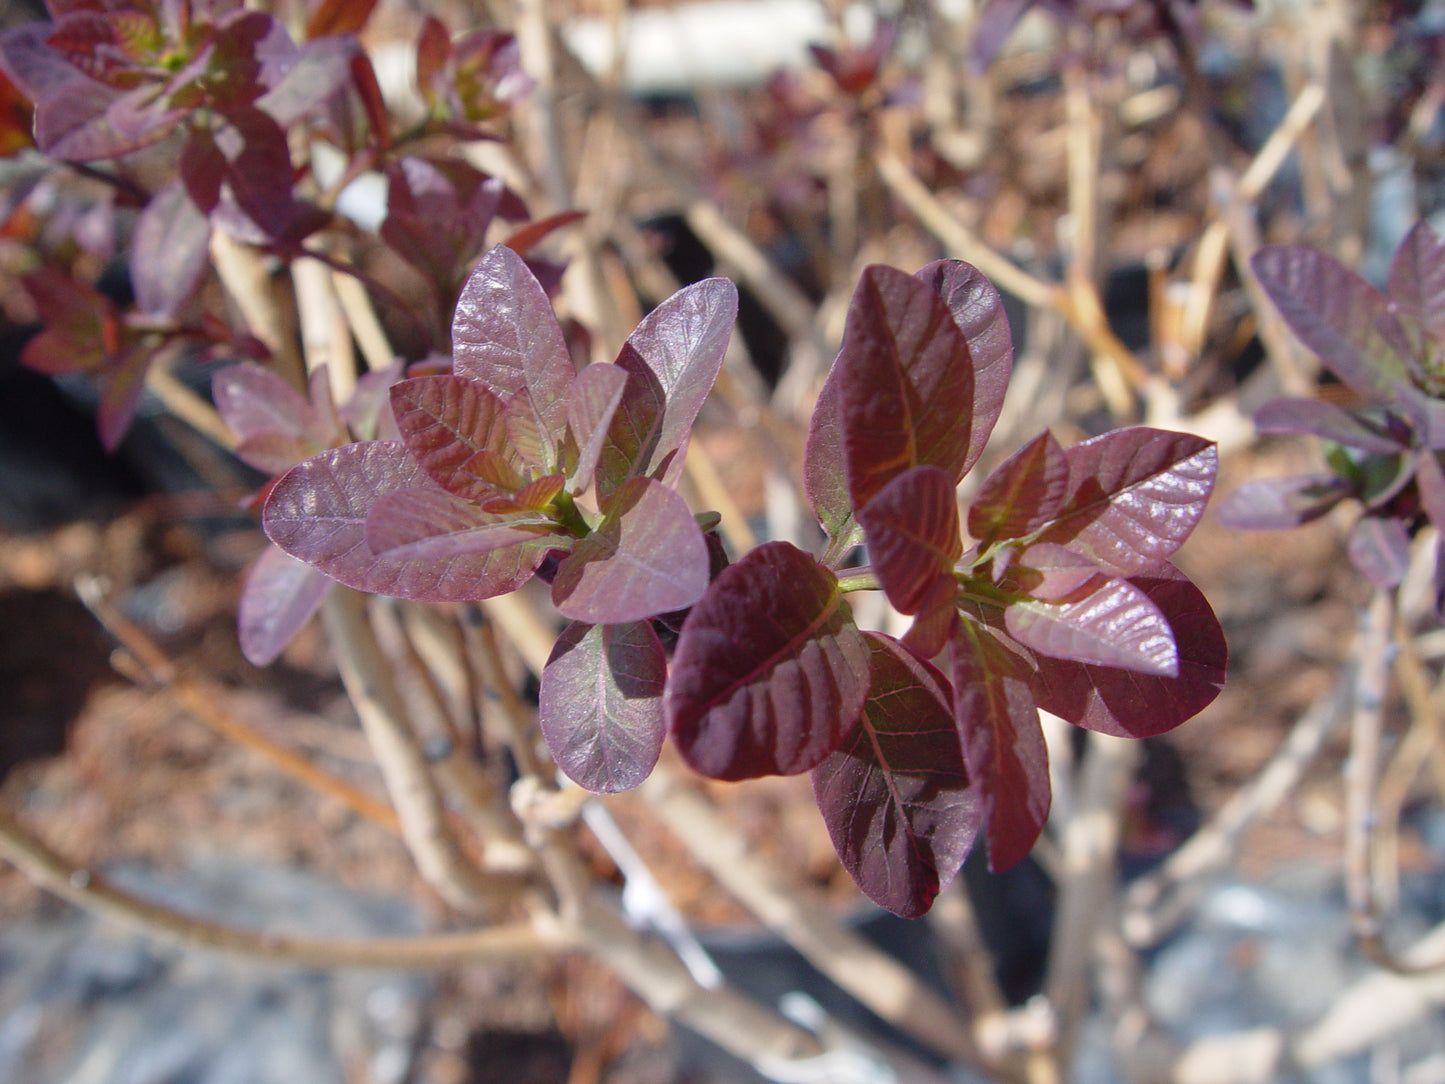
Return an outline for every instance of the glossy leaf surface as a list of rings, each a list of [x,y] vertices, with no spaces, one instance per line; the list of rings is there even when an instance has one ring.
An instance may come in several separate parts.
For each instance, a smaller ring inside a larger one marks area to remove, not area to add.
[[[649,621],[610,625],[571,624],[562,632],[542,673],[539,695],[539,721],[542,735],[558,767],[577,784],[596,793],[617,793],[637,786],[649,775],[659,756],[665,732],[661,700],[667,669],[666,655]]]
[[[676,648],[665,704],[669,729],[684,759],[702,775],[727,780],[809,771],[835,750],[860,713],[867,692],[869,652],[831,573],[814,559],[786,542],[765,543],[719,574],[686,619]]]
[[[401,490],[380,496],[372,507],[365,520],[365,542],[374,554],[397,560],[429,560],[480,554],[538,540],[542,535],[558,533],[555,523],[544,515],[523,513],[501,514],[486,512],[476,504],[434,487]]]
[[[1004,624],[1011,637],[1040,654],[1096,665],[1125,669],[1155,676],[1173,677],[1178,673],[1179,655],[1166,617],[1141,590],[1124,579],[1104,579],[1080,597],[1050,602],[1025,599],[1010,602],[1004,610]]]
[[[432,480],[448,491],[465,498],[480,500],[517,487],[522,481],[509,464],[506,410],[500,399],[477,380],[451,375],[413,377],[398,383],[389,390],[393,413],[406,447]]]
[[[585,491],[593,482],[613,417],[621,402],[629,373],[619,365],[591,364],[580,371],[573,383],[568,404],[568,432],[572,440],[575,457],[568,480],[568,487],[574,495]]]
[[[958,509],[953,480],[940,468],[924,466],[913,469],[892,479],[857,515],[865,535],[872,566],[890,602],[901,614],[912,615],[939,604],[950,604],[956,585],[952,570],[962,551]]]
[[[940,890],[954,879],[978,834],[982,810],[976,791],[970,789],[947,683],[939,672],[888,637],[866,633],[870,654],[870,693],[858,721],[835,751],[811,772],[814,795],[842,864],[870,900],[902,917],[917,917],[927,911]]]

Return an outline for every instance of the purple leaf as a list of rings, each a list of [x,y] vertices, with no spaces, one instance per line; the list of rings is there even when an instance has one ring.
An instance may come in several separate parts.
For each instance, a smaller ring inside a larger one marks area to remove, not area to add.
[[[632,332],[617,358],[617,365],[629,374],[621,403],[613,417],[599,465],[599,487],[608,492],[632,477],[651,477],[673,487],[681,476],[689,432],[719,372],[736,318],[737,290],[730,281],[714,277],[686,287],[659,304]]]
[[[193,294],[209,264],[210,225],[190,198],[179,180],[172,182],[153,197],[137,219],[129,259],[129,266],[136,307],[141,314],[156,320],[173,320]]]
[[[271,244],[291,234],[305,212],[294,196],[291,157],[286,131],[270,116],[256,108],[241,108],[226,114],[227,125],[216,133],[216,146],[226,161],[218,201],[212,213],[212,223],[241,241],[261,245]]]
[[[506,411],[502,402],[478,380],[448,374],[410,378],[392,386],[389,393],[396,422],[409,452],[436,484],[460,497],[480,501],[517,488],[523,482],[510,463]]]
[[[280,473],[301,460],[324,449],[331,443],[333,434],[309,401],[278,375],[256,363],[242,362],[217,370],[212,378],[212,394],[215,405],[222,418],[242,442],[236,453],[246,463],[268,473]]]
[[[970,788],[947,682],[937,670],[891,639],[878,634],[865,634],[870,650],[870,692],[859,719],[838,748],[810,773],[815,797],[842,865],[873,902],[903,917],[917,917],[927,912],[938,893],[954,879],[976,838],[983,815],[977,792]]]
[[[988,628],[966,616],[958,621],[949,647],[955,714],[970,780],[978,790],[986,824],[990,868],[996,872],[1010,868],[1027,856],[1043,829],[1052,797],[1042,730],[1024,662],[1000,643]]]
[[[273,59],[261,74],[261,81],[269,88],[254,104],[286,127],[295,124],[343,86],[351,74],[351,63],[359,51],[355,39],[338,36],[308,41],[283,61],[279,56]]]
[[[1101,666],[1116,667],[1155,676],[1176,677],[1180,661],[1167,618],[1138,587],[1123,579],[1105,579],[1083,597],[1054,603],[1027,599],[1010,602],[1004,610],[1004,624],[1011,637],[1039,654]]]
[[[1264,403],[1253,418],[1259,433],[1305,433],[1374,454],[1392,455],[1408,448],[1411,436],[1401,425],[1401,432],[1391,433],[1355,412],[1345,410],[1324,400],[1299,398],[1280,398]]]
[[[568,405],[568,432],[575,446],[576,458],[568,483],[569,491],[575,495],[583,492],[592,484],[606,442],[611,421],[622,399],[628,379],[628,372],[619,366],[606,364],[591,364],[579,372],[572,385]]]
[[[1217,697],[1226,677],[1227,647],[1223,632],[1205,597],[1183,573],[1168,564],[1130,579],[1166,617],[1179,654],[1177,676],[1164,677],[1040,656],[1032,683],[1038,706],[1074,724],[1101,733],[1125,737],[1147,737],[1167,732],[1200,712]]]
[[[262,552],[247,573],[238,605],[239,641],[243,656],[256,667],[267,666],[276,659],[287,644],[316,611],[332,581],[310,566],[291,557],[274,545],[269,545]]]
[[[1074,548],[1108,569],[1126,575],[1146,570],[1169,557],[1185,540],[1201,518],[1213,486],[1217,465],[1217,451],[1212,443],[1192,435],[1139,427],[1113,431],[1066,449],[1070,472],[1069,489],[1059,514],[1036,538]]]
[[[893,268],[874,265],[864,271],[849,308],[843,344],[834,367],[839,370],[839,398],[848,484],[853,508],[863,507],[893,477],[917,465],[938,466],[956,483],[970,452],[973,408],[973,368],[969,347],[944,300],[926,283]]]
[[[1023,538],[1047,524],[1056,517],[1062,508],[1069,489],[1070,469],[1064,450],[1049,432],[1044,432],[988,474],[969,510],[968,527],[971,536],[984,546],[995,541]]]
[[[316,455],[286,472],[273,487],[263,509],[263,526],[268,536],[282,549],[342,583],[361,591],[427,601],[455,601],[485,599],[514,590],[526,582],[546,554],[548,540],[486,553],[424,560],[405,560],[373,553],[366,542],[366,519],[377,502],[389,493],[427,487],[433,484],[402,444],[373,440],[344,446]]]
[[[519,397],[523,412],[530,414],[543,441],[544,456],[536,465],[548,471],[558,468],[561,461],[554,441],[566,430],[568,391],[575,375],[570,353],[547,296],[521,257],[503,245],[490,249],[470,275],[458,301],[453,324],[453,354],[456,375],[478,380],[505,403]]]
[[[1002,571],[997,585],[1005,591],[1024,594],[1041,601],[1054,602],[1075,598],[1101,576],[1100,567],[1082,554],[1056,543],[1038,543],[1025,547],[1021,552],[1005,551],[1013,554],[1013,559]]]
[[[381,238],[403,258],[423,272],[449,297],[460,273],[482,247],[487,230],[497,212],[503,190],[501,180],[489,177],[460,161],[435,162],[407,155],[388,165],[388,214],[380,229]]]
[[[1445,530],[1445,473],[1435,452],[1423,449],[1416,457],[1415,478],[1421,506],[1429,519],[1438,529]]]
[[[1275,479],[1258,480],[1244,483],[1220,503],[1216,514],[1220,521],[1236,529],[1265,530],[1292,528],[1314,520],[1326,514],[1339,503],[1353,494],[1349,483],[1335,475],[1322,473]]]
[[[1401,314],[1417,324],[1426,335],[1437,340],[1445,340],[1445,247],[1426,221],[1421,220],[1407,235],[1396,250],[1389,272],[1388,290],[1391,301],[1397,305]]]
[[[674,491],[652,479],[633,479],[602,502],[602,519],[589,535],[579,541],[558,568],[552,589],[553,603],[565,617],[590,623],[626,623],[687,607],[698,601],[708,584],[709,558],[704,538],[685,501]]]
[[[952,570],[962,551],[955,483],[942,469],[925,465],[899,475],[887,484],[857,514],[865,533],[871,564],[890,602],[899,612],[909,616],[951,602],[957,586]]]
[[[1410,537],[1408,520],[1395,516],[1378,515],[1367,513],[1358,520],[1350,532],[1347,543],[1347,551],[1352,563],[1375,586],[1383,588],[1394,587],[1402,581],[1408,569]]]
[[[969,435],[969,447],[960,471],[965,475],[982,455],[1001,411],[1012,368],[1013,354],[1011,331],[999,292],[989,280],[973,266],[958,260],[940,260],[926,266],[914,276],[929,284],[943,299],[968,344],[974,375],[973,419]]]
[[[364,521],[366,545],[377,555],[399,560],[425,560],[487,553],[504,548],[538,540],[540,536],[559,533],[553,520],[540,514],[496,514],[483,511],[476,503],[462,499],[444,490],[432,487],[395,491],[378,498]]]
[[[595,792],[616,793],[636,787],[648,776],[658,759],[665,734],[662,699],[667,669],[665,652],[649,621],[608,625],[571,624],[562,632],[541,675],[538,712],[542,735],[557,766],[578,785]]]
[[[868,649],[831,572],[788,542],[765,543],[719,574],[688,616],[676,647],[665,703],[669,730],[684,759],[701,774],[715,779],[736,780],[772,774],[798,774],[810,770],[836,749],[861,712],[868,685]]]
[[[1296,336],[1345,384],[1368,398],[1391,397],[1398,383],[1407,377],[1408,371],[1381,319],[1387,315],[1388,302],[1384,295],[1366,280],[1323,253],[1304,247],[1266,247],[1255,253],[1250,262],[1262,286]]]
[[[844,440],[841,422],[840,386],[843,378],[836,361],[829,371],[814,406],[805,447],[803,469],[805,494],[816,517],[830,539],[842,539],[853,527],[852,504],[848,489],[844,452]]]
[[[97,430],[102,445],[108,453],[116,450],[133,422],[145,390],[146,376],[157,351],[156,347],[139,342],[112,361],[103,377],[104,383],[97,409]]]

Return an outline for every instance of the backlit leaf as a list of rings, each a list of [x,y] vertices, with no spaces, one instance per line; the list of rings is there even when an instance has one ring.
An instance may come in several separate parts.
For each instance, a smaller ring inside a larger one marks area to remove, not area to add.
[[[1086,729],[1123,737],[1146,737],[1167,732],[1198,713],[1214,700],[1224,684],[1228,652],[1223,630],[1204,596],[1183,573],[1168,564],[1130,579],[1166,617],[1179,654],[1177,676],[1165,677],[1041,656],[1031,683],[1039,707]]]
[[[463,498],[481,500],[521,485],[521,479],[507,464],[508,439],[505,406],[479,380],[444,374],[411,378],[393,385],[389,392],[394,416],[409,452],[439,486]]]
[[[926,283],[893,268],[876,265],[865,269],[850,304],[843,342],[835,367],[840,370],[839,399],[848,485],[853,508],[863,507],[890,479],[917,465],[937,466],[956,483],[970,454],[973,408],[973,367],[967,342],[942,297]]]
[[[602,502],[602,519],[589,535],[577,542],[557,570],[552,589],[553,602],[566,618],[591,623],[619,623],[635,621],[690,606],[701,597],[708,584],[709,556],[704,538],[685,501],[673,490],[651,479],[633,479]]]
[[[484,511],[476,504],[434,487],[394,491],[379,498],[368,513],[365,523],[365,542],[374,554],[400,560],[425,560],[485,553],[536,540],[543,535],[557,533],[555,523],[541,514],[496,514]]]
[[[870,691],[862,713],[837,750],[811,771],[815,798],[842,864],[865,894],[879,905],[903,917],[917,917],[928,910],[939,891],[953,881],[980,828],[982,811],[977,792],[970,788],[947,683],[935,669],[886,636],[865,633],[870,651]]]
[[[238,605],[239,642],[243,654],[254,666],[266,666],[275,660],[287,644],[316,611],[332,581],[312,567],[288,555],[273,544],[263,550],[246,575]]]
[[[366,519],[377,502],[389,493],[435,485],[402,445],[394,442],[374,441],[351,444],[324,452],[297,465],[280,478],[270,492],[263,511],[263,525],[269,538],[284,550],[348,586],[366,592],[427,601],[454,601],[482,599],[515,590],[528,580],[545,555],[547,540],[481,554],[411,560],[375,554],[366,543]]]
[[[545,291],[519,255],[504,246],[495,246],[484,255],[469,277],[458,301],[453,323],[453,354],[455,375],[478,380],[505,403],[520,396],[544,442],[544,458],[537,465],[550,471],[560,466],[556,442],[566,430],[568,391],[575,374],[570,353]]]
[[[1024,599],[1011,602],[1004,609],[1004,625],[1011,636],[1030,649],[1045,655],[1097,665],[1117,667],[1157,676],[1175,677],[1180,659],[1166,618],[1141,590],[1123,579],[1105,579],[1081,598],[1052,602]]]
[[[926,466],[913,469],[890,480],[857,515],[864,530],[871,564],[890,602],[901,614],[914,615],[942,603],[950,603],[957,586],[952,569],[962,552],[955,484],[945,472],[936,467]]]
[[[1212,442],[1187,434],[1137,427],[1113,431],[1066,449],[1070,475],[1068,491],[1060,511],[1036,539],[1064,544],[1085,554],[1104,567],[1125,575],[1146,570],[1173,554],[1199,522],[1213,487],[1217,466],[1217,452]]]
[[[607,437],[611,421],[621,401],[628,378],[628,372],[617,365],[593,364],[581,369],[573,383],[568,404],[568,431],[574,445],[576,458],[567,484],[574,495],[584,491],[592,484]]]
[[[970,535],[983,546],[995,541],[1023,538],[1053,520],[1062,508],[1069,488],[1070,469],[1064,451],[1050,433],[1046,432],[1027,444],[991,472],[982,484],[969,510],[968,527]]]
[[[662,698],[667,669],[665,652],[649,621],[608,625],[571,624],[561,633],[541,676],[538,713],[542,735],[557,766],[578,785],[597,793],[617,793],[638,786],[650,773],[657,760],[665,734]]]
[[[675,651],[665,704],[669,730],[684,759],[703,776],[729,780],[809,771],[834,751],[860,714],[868,686],[868,650],[830,571],[786,541],[764,543],[720,574],[688,615]]]
[[[1000,643],[989,629],[968,616],[957,623],[949,653],[954,696],[954,710],[969,777],[979,794],[986,825],[990,867],[995,873],[1011,867],[1026,857],[1037,840],[1046,821],[1051,800],[1046,748],[1025,662]]]
[[[843,378],[836,361],[829,371],[815,403],[809,426],[803,462],[804,491],[815,516],[830,538],[840,539],[860,531],[853,519],[845,463],[839,387]]]

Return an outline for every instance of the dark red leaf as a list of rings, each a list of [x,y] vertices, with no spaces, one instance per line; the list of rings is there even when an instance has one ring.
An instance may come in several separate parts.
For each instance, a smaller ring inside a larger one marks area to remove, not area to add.
[[[1217,467],[1217,451],[1212,443],[1192,435],[1140,427],[1116,430],[1066,449],[1070,475],[1068,492],[1057,516],[1036,538],[1074,548],[1104,567],[1125,575],[1145,571],[1172,555],[1197,525],[1212,491]]]
[[[874,265],[864,271],[849,308],[843,343],[835,367],[839,372],[839,406],[851,506],[861,508],[891,479],[916,465],[938,466],[956,483],[970,452],[973,404],[973,368],[969,347],[945,302],[930,285],[893,268]]]
[[[1069,489],[1070,469],[1064,450],[1049,432],[1044,432],[992,471],[982,484],[969,510],[968,525],[970,535],[983,547],[995,541],[1024,538],[1053,520],[1062,508]]]
[[[879,905],[903,917],[918,917],[928,910],[937,894],[953,880],[972,846],[983,816],[977,791],[970,788],[947,682],[935,669],[890,638],[865,633],[870,650],[870,691],[862,713],[837,750],[811,771],[815,798],[842,864],[865,894]]]
[[[561,466],[557,443],[566,428],[568,392],[575,374],[569,350],[546,294],[520,256],[504,246],[495,246],[482,259],[469,277],[458,301],[453,324],[453,355],[456,375],[479,380],[516,413],[530,415],[543,442],[544,458],[537,465],[550,472]]]
[[[1013,638],[1037,653],[1095,665],[1121,668],[1155,676],[1176,677],[1180,658],[1166,617],[1140,589],[1124,579],[1102,579],[1082,597],[1061,601],[1016,600],[1004,608],[1004,625]]]
[[[837,539],[842,543],[861,540],[860,530],[853,520],[851,499],[848,490],[841,419],[840,388],[842,372],[836,362],[829,371],[814,406],[805,447],[803,469],[805,494],[816,517],[830,539]]]
[[[310,566],[291,557],[271,544],[260,555],[247,573],[238,605],[239,642],[243,654],[254,666],[266,666],[275,660],[287,644],[316,611],[332,581]]]
[[[115,452],[133,422],[145,390],[146,376],[157,352],[157,345],[142,342],[135,344],[119,355],[112,358],[103,376],[102,392],[97,408],[97,430],[103,447],[110,452]]]
[[[861,712],[868,685],[868,649],[831,572],[789,543],[774,541],[762,545],[719,574],[685,621],[674,655],[665,704],[669,729],[685,761],[706,777],[730,780],[809,771],[836,749]]]
[[[864,531],[871,564],[890,602],[899,612],[909,616],[951,601],[957,587],[952,570],[962,551],[955,483],[943,470],[926,465],[896,476],[857,514]]]
[[[413,377],[393,385],[389,392],[395,420],[411,455],[437,484],[459,497],[480,501],[519,488],[523,479],[511,468],[505,409],[501,401],[478,380],[450,375]]]
[[[649,621],[606,625],[570,624],[559,637],[541,677],[538,713],[542,735],[557,766],[578,785],[595,792],[616,793],[636,787],[649,775],[658,758],[666,731],[661,704],[668,663],[662,646]]]
[[[930,285],[944,301],[968,344],[974,376],[973,419],[969,434],[969,445],[961,470],[965,475],[982,455],[1001,411],[1012,369],[1013,351],[1011,332],[1000,294],[991,282],[973,266],[958,260],[940,260],[923,267],[915,276]]]
[[[653,479],[633,479],[602,501],[602,519],[588,536],[578,541],[559,567],[552,587],[552,600],[560,612],[570,619],[600,624],[633,622],[690,606],[701,597],[708,584],[709,557],[702,533],[684,500],[677,493]]]
[[[1130,579],[1166,616],[1179,654],[1177,677],[1163,677],[1039,656],[1032,684],[1039,707],[1087,729],[1121,737],[1145,737],[1167,732],[1202,711],[1218,694],[1225,680],[1227,647],[1223,632],[1205,597],[1185,575],[1168,564]]]
[[[483,599],[515,590],[528,580],[550,546],[547,540],[486,553],[424,560],[406,560],[373,553],[366,542],[366,519],[378,500],[390,493],[432,485],[427,475],[400,443],[370,440],[333,449],[300,463],[277,481],[264,506],[263,525],[270,539],[291,555],[309,563],[332,578],[361,591],[427,601],[455,601]]]
[[[357,34],[365,26],[376,4],[376,0],[321,0],[312,9],[305,26],[305,37],[310,38],[342,34]]]
[[[992,632],[969,616],[958,620],[950,647],[951,676],[954,689],[954,710],[970,780],[979,792],[987,833],[990,868],[998,873],[1026,858],[1044,827],[1051,800],[1046,748],[1026,664],[996,639]]]
[[[502,243],[525,258],[531,249],[547,236],[556,230],[586,217],[586,212],[572,210],[558,213],[520,227],[506,238]]]

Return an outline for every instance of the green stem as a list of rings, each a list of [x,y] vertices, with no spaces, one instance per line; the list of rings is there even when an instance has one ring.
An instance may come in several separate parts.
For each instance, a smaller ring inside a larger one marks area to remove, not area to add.
[[[559,524],[572,538],[581,539],[591,533],[591,527],[577,506],[571,495],[564,490],[553,499],[553,512]]]
[[[879,590],[881,585],[871,566],[860,566],[856,568],[847,569],[837,576],[838,589],[843,593],[866,590]]]

